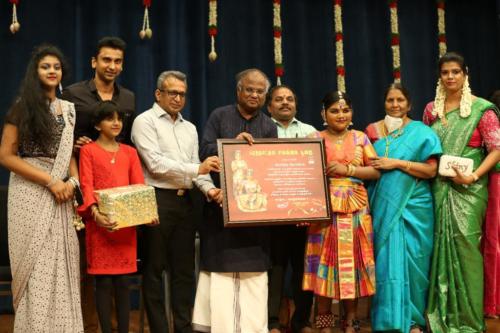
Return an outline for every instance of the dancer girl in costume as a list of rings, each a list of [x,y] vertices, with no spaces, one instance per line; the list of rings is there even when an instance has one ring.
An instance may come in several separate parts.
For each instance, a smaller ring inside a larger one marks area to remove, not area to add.
[[[308,232],[308,240],[306,249],[303,288],[314,292],[316,297],[318,313],[315,319],[315,325],[323,333],[333,332],[334,319],[331,310],[332,299],[341,300],[346,315],[343,324],[344,331],[350,333],[359,330],[359,323],[355,318],[358,298],[373,295],[375,291],[375,267],[372,242],[373,236],[371,217],[369,213],[367,192],[361,180],[378,179],[381,173],[368,164],[376,154],[367,136],[362,132],[347,129],[352,119],[352,103],[345,93],[335,91],[327,94],[322,101],[323,106],[322,115],[327,129],[314,135],[325,139],[327,170],[331,199],[332,223],[310,225]]]

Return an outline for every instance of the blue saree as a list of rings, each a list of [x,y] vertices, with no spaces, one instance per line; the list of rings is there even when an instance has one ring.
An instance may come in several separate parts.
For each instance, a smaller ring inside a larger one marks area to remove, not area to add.
[[[428,181],[416,178],[398,169],[382,171],[381,178],[368,188],[373,221],[376,270],[376,293],[372,301],[372,330],[377,331],[389,330],[408,333],[413,323],[425,328],[426,324],[424,315],[428,293],[430,264],[433,246],[434,217],[433,208],[433,199]],[[419,121],[411,121],[400,131],[395,131],[386,138],[381,138],[373,144],[378,156],[384,156],[387,144],[389,147],[387,157],[416,162],[426,162],[431,156],[442,154],[441,143],[434,131]]]

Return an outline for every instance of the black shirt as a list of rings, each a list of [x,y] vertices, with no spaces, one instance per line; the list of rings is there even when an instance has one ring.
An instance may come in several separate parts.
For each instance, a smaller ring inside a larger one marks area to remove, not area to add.
[[[205,211],[205,218],[202,222],[199,229],[201,238],[201,269],[212,272],[263,272],[268,270],[271,264],[270,257],[270,240],[269,227],[224,228],[223,223],[222,210],[216,203],[207,203]],[[228,105],[214,110],[208,119],[200,146],[200,159],[204,160],[208,156],[217,155],[217,138],[235,138],[240,132],[248,132],[255,138],[277,138],[277,128],[273,121],[260,111],[248,120],[241,116],[235,105]],[[220,187],[219,174],[212,173],[212,178],[216,186]]]
[[[77,139],[85,135],[95,141],[98,137],[98,133],[92,124],[93,113],[96,106],[102,100],[98,93],[93,79],[88,80],[75,83],[65,88],[61,98],[74,103],[76,112],[76,120],[74,137]],[[133,92],[115,83],[112,101],[116,102],[121,110],[126,114],[123,120],[123,128],[117,140],[127,144],[132,145],[130,137],[132,124],[135,117],[135,96]]]

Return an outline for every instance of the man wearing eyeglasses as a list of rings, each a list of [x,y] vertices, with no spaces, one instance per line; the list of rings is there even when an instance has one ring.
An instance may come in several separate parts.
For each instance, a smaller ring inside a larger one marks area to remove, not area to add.
[[[143,270],[143,295],[151,333],[168,332],[168,325],[163,297],[162,272],[167,269],[170,273],[170,286],[175,332],[191,332],[191,313],[194,284],[194,254],[195,232],[194,209],[189,192],[195,184],[210,199],[216,202],[221,202],[220,189],[216,189],[208,176],[209,171],[219,172],[219,161],[217,156],[209,156],[201,164],[198,155],[198,135],[194,125],[182,117],[181,112],[185,105],[187,82],[185,74],[178,71],[165,71],[159,75],[155,92],[156,103],[148,110],[139,115],[135,120],[132,127],[132,139],[142,160],[146,183],[154,187],[157,201],[160,224],[156,227],[144,228],[145,255]]]
[[[221,333],[230,332],[267,332],[267,292],[268,288],[267,271],[271,267],[269,227],[259,227],[224,228],[222,210],[218,203],[208,202],[205,208],[205,217],[199,228],[201,241],[200,254],[200,272],[193,315],[193,327],[196,331]],[[269,117],[261,111],[270,84],[266,75],[258,69],[247,69],[236,76],[236,89],[237,103],[215,109],[210,115],[206,125],[200,147],[200,157],[217,155],[217,138],[230,138],[243,139],[252,144],[255,138],[277,138],[276,126]],[[218,174],[211,173],[216,187],[220,185]]]

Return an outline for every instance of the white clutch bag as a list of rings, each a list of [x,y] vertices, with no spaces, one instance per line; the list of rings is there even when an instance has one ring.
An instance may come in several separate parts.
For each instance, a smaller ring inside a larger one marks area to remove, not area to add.
[[[461,173],[468,177],[473,171],[473,160],[469,158],[458,157],[451,155],[442,155],[440,159],[438,172],[440,176],[451,177],[455,177],[457,172],[451,167],[455,166]]]

